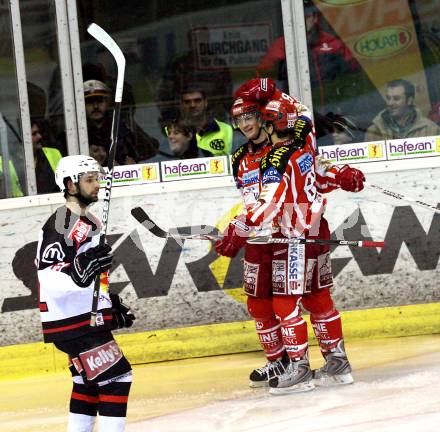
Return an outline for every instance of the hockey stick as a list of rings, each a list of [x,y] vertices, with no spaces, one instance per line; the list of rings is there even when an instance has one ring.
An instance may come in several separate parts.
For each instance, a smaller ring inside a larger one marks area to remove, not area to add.
[[[365,182],[364,185],[372,189],[378,190],[385,195],[413,204],[417,205],[421,207],[432,211],[440,215],[440,209],[430,204],[417,200],[413,198],[402,195],[402,194],[385,189],[380,186],[372,184]]]
[[[289,243],[290,244],[320,244],[342,246],[340,245],[356,247],[385,247],[385,242],[366,241],[334,240],[313,239],[283,238],[276,238],[268,236],[258,237],[250,238],[247,242],[251,244]],[[141,207],[136,207],[131,210],[132,216],[155,236],[162,238],[167,238],[172,237],[176,239],[191,239],[214,240],[221,240],[223,237],[219,235],[205,234],[183,235],[170,233],[162,229],[154,222],[152,220]]]
[[[109,34],[96,24],[92,22],[87,29],[88,33],[92,36],[109,50],[117,64],[117,80],[114,101],[114,107],[110,140],[110,146],[108,160],[108,170],[105,181],[105,193],[103,203],[102,223],[100,236],[99,245],[103,246],[106,240],[106,236],[110,203],[111,192],[113,180],[113,173],[118,137],[119,124],[125,69],[125,59],[121,50]],[[104,324],[103,320],[97,320],[97,314],[100,286],[100,275],[97,275],[94,286],[93,297],[90,321],[90,326],[93,327]]]
[[[161,238],[173,238],[177,240],[195,239],[204,240],[210,240],[214,241],[222,239],[222,236],[214,234],[203,234],[199,233],[195,234],[183,234],[167,232],[154,223],[144,210],[140,207],[136,207],[131,210],[132,216],[142,225],[154,235]]]
[[[377,247],[381,248],[385,247],[385,242],[381,242],[364,240],[360,241],[354,240],[315,239],[305,238],[307,239],[297,238],[280,238],[265,236],[260,237],[255,237],[248,240],[247,242],[251,244],[319,244],[333,246],[340,246],[361,247],[365,248],[372,247]]]

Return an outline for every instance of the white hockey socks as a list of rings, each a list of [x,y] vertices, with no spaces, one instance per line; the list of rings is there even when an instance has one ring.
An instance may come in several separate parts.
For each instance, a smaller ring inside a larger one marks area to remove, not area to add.
[[[96,417],[94,416],[90,416],[82,414],[69,413],[68,424],[67,432],[93,432],[93,428],[95,423]]]
[[[125,428],[125,424],[126,418],[124,417],[99,416],[99,421],[98,419],[99,427],[99,432],[124,432]]]

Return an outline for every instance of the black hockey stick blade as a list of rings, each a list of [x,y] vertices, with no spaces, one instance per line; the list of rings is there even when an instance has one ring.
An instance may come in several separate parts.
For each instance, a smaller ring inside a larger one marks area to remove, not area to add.
[[[165,238],[169,237],[169,233],[165,231],[156,225],[147,214],[141,207],[136,207],[131,210],[132,216],[141,224],[150,231],[154,235],[161,238]]]
[[[131,210],[132,216],[141,224],[147,229],[154,235],[160,238],[173,238],[177,241],[178,240],[194,239],[199,240],[206,240],[215,241],[220,239],[223,237],[216,234],[207,233],[207,234],[201,233],[203,232],[192,234],[182,234],[175,232],[168,232],[159,227],[148,215],[141,207],[136,207]]]

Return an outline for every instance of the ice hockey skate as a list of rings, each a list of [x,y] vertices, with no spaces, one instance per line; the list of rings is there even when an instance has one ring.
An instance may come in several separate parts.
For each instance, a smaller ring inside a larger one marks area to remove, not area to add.
[[[280,359],[273,361],[268,361],[265,366],[256,369],[251,372],[249,385],[251,388],[255,388],[268,387],[270,379],[283,374],[288,366],[290,362],[290,360],[286,352],[284,352],[283,357]]]
[[[304,357],[298,360],[291,360],[285,372],[281,375],[270,379],[269,384],[270,388],[269,393],[275,395],[296,393],[310,391],[314,389],[313,376],[310,366],[307,353]]]
[[[327,354],[324,366],[318,369],[313,371],[313,381],[315,385],[324,387],[336,385],[343,385],[352,384],[354,380],[351,373],[352,369],[347,357],[344,346],[344,342],[342,339],[333,351]]]

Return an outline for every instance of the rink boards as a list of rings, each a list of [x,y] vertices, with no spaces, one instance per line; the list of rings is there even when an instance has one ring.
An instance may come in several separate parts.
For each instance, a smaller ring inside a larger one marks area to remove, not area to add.
[[[229,340],[240,334],[249,334],[249,342],[239,339],[232,351],[256,349],[257,345],[245,306],[242,291],[242,254],[232,260],[216,255],[210,242],[198,240],[177,241],[155,237],[135,220],[129,211],[139,205],[164,229],[191,232],[203,225],[204,232],[223,229],[229,220],[240,208],[240,198],[230,176],[116,187],[112,194],[108,238],[114,250],[115,262],[110,279],[113,291],[118,292],[136,310],[137,322],[131,333],[142,333],[144,336],[123,335],[133,346],[149,344],[149,348],[137,349],[136,358],[140,361],[154,360],[154,341],[168,332],[169,343],[173,344],[173,333],[177,338],[185,332],[201,331],[203,341],[206,328],[222,330],[222,326],[229,326]],[[393,199],[370,189],[366,189],[357,195],[339,191],[329,194],[326,215],[334,236],[351,240],[371,238],[388,242],[384,250],[339,247],[332,252],[332,263],[335,276],[334,298],[340,310],[356,314],[362,325],[368,327],[368,309],[391,307],[380,315],[383,325],[374,326],[377,333],[383,332],[388,319],[401,319],[407,310],[421,319],[416,329],[407,328],[404,321],[398,326],[403,333],[417,331],[424,326],[433,331],[431,319],[438,315],[436,302],[440,300],[439,275],[440,215]],[[39,230],[47,218],[64,201],[60,193],[40,197],[3,200],[0,215],[1,260],[0,327],[5,330],[0,334],[0,345],[11,345],[37,342],[41,340],[39,314],[37,307],[36,271],[33,263]],[[438,201],[438,182],[440,167],[399,172],[368,174],[369,182],[435,205]],[[417,312],[402,306],[417,305]],[[203,355],[204,342],[196,355]],[[368,334],[368,328],[360,333]],[[224,351],[228,351],[226,340]]]

